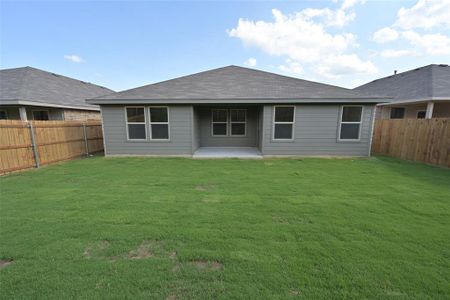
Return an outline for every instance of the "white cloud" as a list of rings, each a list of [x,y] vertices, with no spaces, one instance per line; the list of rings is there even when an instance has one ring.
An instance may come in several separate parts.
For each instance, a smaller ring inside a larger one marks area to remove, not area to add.
[[[414,31],[410,30],[402,33],[402,37],[413,45],[421,49],[426,53],[432,55],[445,55],[450,54],[450,37],[443,35],[439,33],[433,34],[424,34],[422,35]]]
[[[68,60],[75,63],[80,63],[85,61],[80,57],[81,56],[76,55],[64,55],[64,59]]]
[[[315,72],[325,77],[333,79],[338,79],[341,75],[358,74],[373,74],[378,72],[377,68],[372,62],[368,61],[363,61],[355,54],[343,54],[329,57],[318,63],[317,68]]]
[[[340,69],[346,74],[353,72],[373,72],[377,68],[369,61],[364,61],[355,54],[347,53],[358,46],[355,34],[343,32],[336,33],[327,31],[327,27],[331,26],[340,27],[354,17],[341,8],[336,10],[308,8],[294,14],[286,15],[276,9],[272,10],[274,21],[256,21],[239,19],[237,27],[228,31],[229,36],[239,38],[247,46],[254,46],[271,55],[285,57],[291,61],[287,64],[279,67],[282,71],[296,73],[306,65],[316,68],[317,64],[322,64],[320,75],[338,78]],[[360,1],[345,1],[343,5],[347,9]],[[333,68],[334,61],[339,65]],[[343,66],[347,63],[352,65]]]
[[[243,63],[248,66],[253,67],[257,65],[257,60],[254,58],[250,58],[248,59]]]
[[[373,40],[378,43],[386,43],[392,41],[397,40],[399,36],[399,33],[394,29],[392,29],[388,27],[385,27],[377,31],[373,34]]]
[[[410,56],[418,54],[414,51],[405,49],[400,50],[386,49],[388,50],[384,50],[379,54],[383,57],[388,58],[393,58],[405,56]]]
[[[297,18],[301,18],[306,21],[310,21],[317,20],[321,21],[325,26],[329,26],[342,27],[354,19],[356,15],[353,11],[349,13],[344,10],[340,9],[336,10],[332,10],[328,8],[320,9],[307,8],[303,10],[295,15]]]
[[[255,46],[272,55],[281,56],[285,55],[292,59],[302,62],[314,62],[320,60],[325,55],[343,51],[356,44],[354,34],[331,34],[326,32],[322,24],[308,21],[296,14],[295,16],[288,16],[284,15],[279,11],[275,9],[272,12],[276,22],[252,21],[240,19],[237,27],[229,31],[229,36],[241,39],[246,46]]]
[[[354,88],[359,86],[363,84],[364,82],[365,84],[365,81],[359,78],[358,78],[351,80],[349,88]]]
[[[407,55],[446,55],[450,54],[450,36],[443,33],[450,28],[450,0],[419,0],[416,4],[409,8],[402,7],[398,12],[396,21],[391,26],[383,28],[375,32],[373,36],[374,41],[378,43],[385,43],[398,40],[408,43],[412,48],[408,50],[384,50],[379,54],[384,57],[397,57]],[[435,33],[430,31],[435,29]],[[442,33],[438,30],[443,30]]]
[[[446,0],[419,0],[415,5],[410,8],[401,7],[397,14],[397,19],[393,26],[404,30],[408,30],[417,28],[428,29],[441,26],[450,26],[450,1]]]
[[[341,6],[341,9],[344,10],[348,9],[354,6],[359,3],[362,4],[366,3],[365,2],[365,0],[344,0]]]
[[[277,68],[284,72],[288,73],[299,74],[303,73],[303,68],[300,63],[288,59],[287,61],[286,59],[286,63],[287,64],[281,65]]]

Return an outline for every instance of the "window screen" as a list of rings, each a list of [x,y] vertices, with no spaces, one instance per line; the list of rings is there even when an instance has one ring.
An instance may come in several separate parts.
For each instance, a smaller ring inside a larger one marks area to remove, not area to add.
[[[143,107],[127,107],[126,109],[127,121],[127,127],[128,139],[133,140],[145,140],[146,138],[145,111]]]
[[[289,140],[293,139],[294,114],[295,108],[292,106],[275,106],[274,116],[273,139],[276,140]]]
[[[245,136],[246,134],[246,110],[244,109],[231,109],[230,112],[231,136]]]
[[[225,136],[229,133],[227,131],[228,125],[228,110],[226,109],[213,109],[212,112],[212,135],[215,136]]]
[[[168,107],[150,107],[150,124],[151,140],[169,140],[169,116]]]
[[[49,116],[48,111],[44,110],[42,110],[36,111],[36,110],[32,112],[33,116],[33,120],[49,120]]]
[[[391,109],[390,118],[393,119],[403,119],[404,117],[405,112],[405,108],[400,108],[394,107],[392,108]]]
[[[339,137],[340,140],[359,140],[361,122],[362,118],[362,106],[343,106],[342,109],[341,120],[340,124]]]

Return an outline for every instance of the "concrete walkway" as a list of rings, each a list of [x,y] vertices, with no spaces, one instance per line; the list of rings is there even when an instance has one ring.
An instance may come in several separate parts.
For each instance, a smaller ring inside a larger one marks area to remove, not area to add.
[[[263,157],[261,153],[257,148],[253,147],[201,147],[193,154],[193,158],[203,159],[226,158],[254,159],[262,159]]]

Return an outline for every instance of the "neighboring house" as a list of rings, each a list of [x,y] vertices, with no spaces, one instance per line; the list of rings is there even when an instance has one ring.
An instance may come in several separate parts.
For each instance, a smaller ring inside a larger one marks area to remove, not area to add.
[[[25,120],[88,120],[92,119],[97,120],[101,119],[99,106],[87,104],[85,99],[109,94],[115,92],[107,88],[34,68],[30,67],[17,68],[0,70],[0,119]]]
[[[103,122],[105,155],[196,155],[207,149],[226,152],[231,147],[246,147],[256,153],[269,156],[292,155],[368,156],[370,152],[371,136],[375,104],[384,101],[385,98],[369,96],[348,89],[235,66],[228,66],[120,92],[93,99],[87,99],[87,103],[100,105]]]
[[[382,94],[392,96],[393,99],[387,103],[378,104],[376,119],[426,118],[439,117],[450,117],[450,66],[446,65],[437,65],[433,64],[427,66],[396,74],[370,82],[354,89],[356,91],[379,95]]]

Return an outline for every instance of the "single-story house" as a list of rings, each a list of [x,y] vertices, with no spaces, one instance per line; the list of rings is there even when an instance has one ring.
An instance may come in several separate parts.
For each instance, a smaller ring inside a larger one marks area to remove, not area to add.
[[[0,119],[25,120],[100,120],[100,111],[99,106],[85,103],[85,99],[109,94],[115,92],[107,88],[60,75],[29,67],[23,67],[19,68],[7,69],[0,70]]]
[[[250,153],[268,156],[297,155],[369,156],[370,151],[375,105],[380,102],[386,101],[385,97],[372,96],[348,89],[236,66],[228,66],[136,88],[87,100],[91,104],[100,105],[103,123],[105,150],[105,155],[178,155],[199,157],[223,153],[237,149],[248,149]]]
[[[450,66],[443,64],[438,65],[433,64],[396,74],[367,83],[354,89],[356,91],[373,94],[383,94],[393,97],[388,103],[380,103],[377,107],[376,119],[428,118],[450,117]]]

